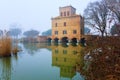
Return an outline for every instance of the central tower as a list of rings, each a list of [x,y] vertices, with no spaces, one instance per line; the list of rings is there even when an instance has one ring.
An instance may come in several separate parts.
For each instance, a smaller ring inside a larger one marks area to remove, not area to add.
[[[75,15],[76,13],[76,9],[74,7],[70,6],[66,6],[64,7],[60,7],[59,9],[59,13],[61,17],[65,17]]]

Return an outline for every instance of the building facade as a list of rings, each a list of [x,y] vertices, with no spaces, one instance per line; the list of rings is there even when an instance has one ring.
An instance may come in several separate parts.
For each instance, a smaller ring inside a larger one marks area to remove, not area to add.
[[[63,41],[67,41],[69,42],[73,41],[80,42],[78,41],[82,38],[81,37],[84,33],[84,19],[81,15],[77,15],[76,13],[76,9],[74,7],[70,6],[66,6],[64,7],[60,7],[59,10],[59,16],[52,18],[52,35],[51,37],[52,41],[59,41],[59,42]]]

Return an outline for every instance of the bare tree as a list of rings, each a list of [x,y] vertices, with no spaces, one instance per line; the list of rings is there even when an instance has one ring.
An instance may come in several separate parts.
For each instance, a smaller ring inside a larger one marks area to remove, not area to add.
[[[102,0],[102,2],[104,2],[107,6],[107,8],[116,16],[114,18],[118,20],[119,23],[120,21],[120,0]]]
[[[102,0],[102,2],[104,2],[109,10],[111,12],[109,13],[111,18],[110,22],[112,22],[113,23],[114,21],[114,26],[113,24],[111,29],[112,31],[113,32],[120,36],[120,0]],[[112,34],[112,33],[111,32],[111,34]]]
[[[13,37],[17,39],[18,37],[22,32],[20,28],[11,28],[10,31],[10,35],[13,36],[15,36]]]
[[[101,2],[92,2],[94,3],[89,3],[89,4],[85,10],[84,12],[85,22],[87,25],[92,27],[96,29],[100,32],[102,37],[103,37],[106,32],[106,30],[108,19],[108,13],[109,11],[105,4]]]

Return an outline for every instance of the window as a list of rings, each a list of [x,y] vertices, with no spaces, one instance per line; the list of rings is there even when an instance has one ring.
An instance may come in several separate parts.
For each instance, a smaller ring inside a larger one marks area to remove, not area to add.
[[[67,50],[63,50],[63,54],[67,54]]]
[[[73,30],[73,34],[76,34],[78,32],[75,30]]]
[[[67,34],[67,31],[65,30],[64,29],[63,34]]]
[[[61,11],[61,16],[63,16],[63,13]]]
[[[58,58],[56,56],[56,61],[58,61]]]
[[[57,23],[55,23],[55,27],[57,27]]]
[[[55,31],[55,34],[58,35],[58,31]]]
[[[69,16],[69,11],[67,11],[67,16]]]
[[[66,60],[68,59],[64,58],[64,62],[68,61]]]
[[[64,16],[66,16],[66,12],[64,12]]]
[[[64,22],[64,26],[66,26],[66,22]]]
[[[83,30],[81,28],[81,34],[83,34]]]
[[[55,53],[58,53],[58,49],[55,49]]]

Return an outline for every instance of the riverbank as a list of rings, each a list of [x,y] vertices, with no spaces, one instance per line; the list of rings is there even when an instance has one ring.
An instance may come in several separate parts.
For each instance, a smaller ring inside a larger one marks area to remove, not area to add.
[[[114,36],[112,37],[106,37],[97,39],[90,41],[87,42],[87,46],[88,45],[85,49],[84,53],[87,54],[89,53],[89,55],[91,58],[90,65],[88,67],[86,71],[85,72],[83,68],[82,70],[84,71],[81,71],[83,75],[87,76],[86,77],[86,80],[119,80],[120,78],[119,73],[120,75],[120,44],[119,40],[120,42],[120,37]]]

